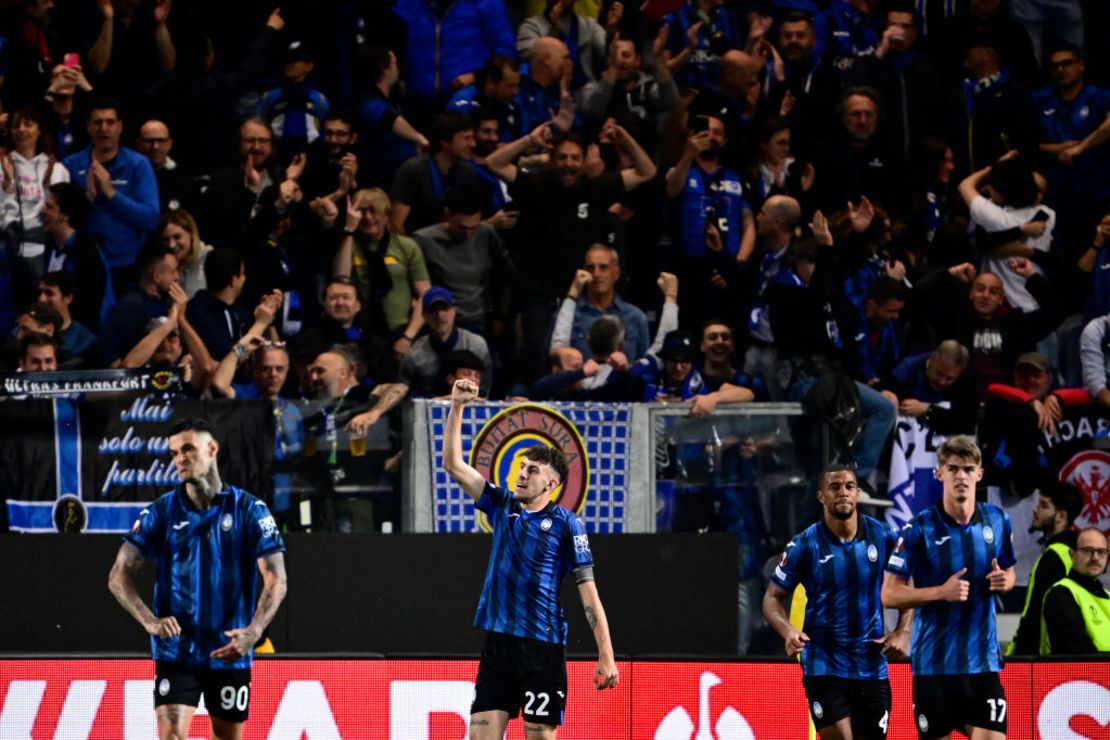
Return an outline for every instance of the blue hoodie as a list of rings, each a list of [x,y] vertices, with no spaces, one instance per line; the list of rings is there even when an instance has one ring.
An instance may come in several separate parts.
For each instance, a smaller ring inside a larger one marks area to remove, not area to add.
[[[452,94],[451,83],[456,76],[477,71],[490,56],[498,53],[516,59],[515,37],[509,23],[504,4],[499,0],[453,0],[442,18],[433,10],[428,0],[398,0],[393,12],[408,24],[408,54],[404,74],[408,95],[417,98],[441,98],[445,101]]]
[[[121,146],[115,158],[105,164],[117,193],[111,200],[100,194],[93,203],[87,226],[88,231],[101,237],[103,251],[111,269],[133,265],[149,234],[156,229],[160,212],[157,181],[149,161],[143,155]],[[63,163],[70,173],[71,180],[81,186],[85,184],[91,160],[91,146],[66,158]]]

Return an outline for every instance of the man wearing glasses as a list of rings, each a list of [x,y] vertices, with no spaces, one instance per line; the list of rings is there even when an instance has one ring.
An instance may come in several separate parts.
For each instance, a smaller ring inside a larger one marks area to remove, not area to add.
[[[164,122],[156,119],[150,119],[141,126],[135,148],[148,159],[154,171],[158,189],[160,209],[162,213],[183,208],[195,213],[195,201],[200,192],[194,180],[182,171],[170,156],[174,143],[168,127]]]
[[[1039,148],[1053,206],[1057,208],[1059,223],[1068,230],[1068,238],[1087,240],[1090,230],[1102,215],[1106,203],[1107,185],[1101,175],[1105,170],[1110,154],[1103,143],[1110,135],[1110,91],[1085,82],[1085,61],[1079,48],[1065,44],[1060,44],[1047,54],[1046,71],[1053,84],[1033,93],[1032,100],[1040,125]]]
[[[237,244],[244,228],[250,219],[260,196],[269,186],[281,184],[283,176],[295,180],[303,168],[290,167],[290,172],[280,173],[274,163],[273,133],[268,123],[261,118],[249,118],[240,125],[238,154],[235,162],[215,172],[206,191],[200,226],[205,241],[216,246],[233,246]]]
[[[1110,595],[1098,579],[1106,570],[1108,559],[1108,541],[1104,533],[1097,528],[1087,528],[1079,532],[1075,549],[1071,550],[1072,567],[1068,575],[1049,589],[1044,602],[1041,635],[1041,655],[1078,655],[1110,652]]]

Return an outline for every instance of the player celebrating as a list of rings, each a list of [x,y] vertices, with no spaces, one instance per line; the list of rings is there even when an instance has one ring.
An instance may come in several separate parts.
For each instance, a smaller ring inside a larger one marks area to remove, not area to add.
[[[942,502],[918,513],[903,530],[888,564],[881,596],[884,606],[917,610],[912,658],[914,706],[919,739],[947,738],[953,729],[975,740],[1002,740],[1006,733],[1007,704],[999,675],[1003,665],[995,621],[995,594],[1010,591],[1015,583],[1011,520],[1002,510],[990,504],[976,501],[976,483],[982,478],[981,453],[975,442],[965,437],[955,437],[945,441],[937,451],[938,465],[935,475],[943,484]]]
[[[185,420],[174,426],[168,443],[181,484],[144,509],[123,542],[109,576],[109,587],[116,599],[150,634],[156,669],[154,700],[160,740],[188,738],[190,724],[202,692],[211,719],[212,737],[224,740],[240,739],[248,713],[253,646],[274,616],[286,592],[284,545],[276,524],[265,504],[254,496],[221,480],[215,463],[219,446],[204,420]],[[146,557],[158,560],[153,611],[143,602],[134,579]],[[259,569],[264,583],[261,596],[256,593]]]
[[[477,396],[478,384],[462,378],[453,384],[444,442],[444,468],[489,518],[493,531],[493,545],[474,625],[488,631],[478,671],[470,725],[470,740],[501,740],[510,718],[522,714],[528,740],[553,739],[563,719],[567,686],[565,647],[567,624],[558,599],[560,583],[568,569],[573,571],[580,596],[599,651],[599,659],[594,678],[598,690],[615,687],[619,679],[605,614],[594,582],[592,557],[583,524],[573,513],[549,500],[567,474],[567,463],[561,451],[540,444],[527,449],[513,492],[493,486],[462,458],[461,419],[464,405]]]
[[[856,511],[860,491],[853,468],[836,463],[825,468],[819,478],[818,498],[824,508],[823,520],[808,527],[788,543],[763,599],[763,615],[785,641],[785,652],[792,657],[802,652],[803,681],[813,723],[822,740],[845,740],[886,737],[890,716],[891,696],[886,659],[906,657],[912,611],[902,611],[896,629],[886,635],[880,598],[883,568],[895,545],[895,536],[886,524]],[[803,630],[798,630],[789,621],[787,606],[792,590],[800,583],[806,588],[807,600]]]

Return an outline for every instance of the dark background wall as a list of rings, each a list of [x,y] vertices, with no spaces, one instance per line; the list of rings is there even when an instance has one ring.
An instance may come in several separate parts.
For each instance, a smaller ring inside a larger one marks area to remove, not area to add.
[[[483,634],[471,626],[485,574],[491,539],[484,535],[360,535],[294,534],[286,536],[289,593],[270,631],[278,650],[283,653],[479,654]],[[681,654],[707,656],[734,656],[737,637],[737,549],[732,535],[616,535],[591,537],[598,588],[609,619],[616,652],[622,655]],[[0,653],[83,652],[150,652],[147,635],[115,601],[107,589],[107,576],[121,541],[117,536],[1,535],[0,548]],[[570,625],[569,654],[594,654],[596,650],[571,577],[564,580],[562,600]],[[146,566],[139,590],[149,605],[152,595],[153,566]]]

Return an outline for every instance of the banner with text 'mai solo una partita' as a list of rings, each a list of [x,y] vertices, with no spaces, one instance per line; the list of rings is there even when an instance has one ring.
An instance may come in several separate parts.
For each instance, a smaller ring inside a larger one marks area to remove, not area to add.
[[[142,507],[179,483],[169,452],[168,438],[171,429],[181,418],[204,417],[212,426],[220,446],[218,464],[223,480],[266,498],[272,487],[271,466],[274,446],[272,409],[267,402],[172,400],[149,396],[140,398],[103,400],[35,399],[0,401],[0,491],[9,530],[27,532],[124,532],[131,526]]]

